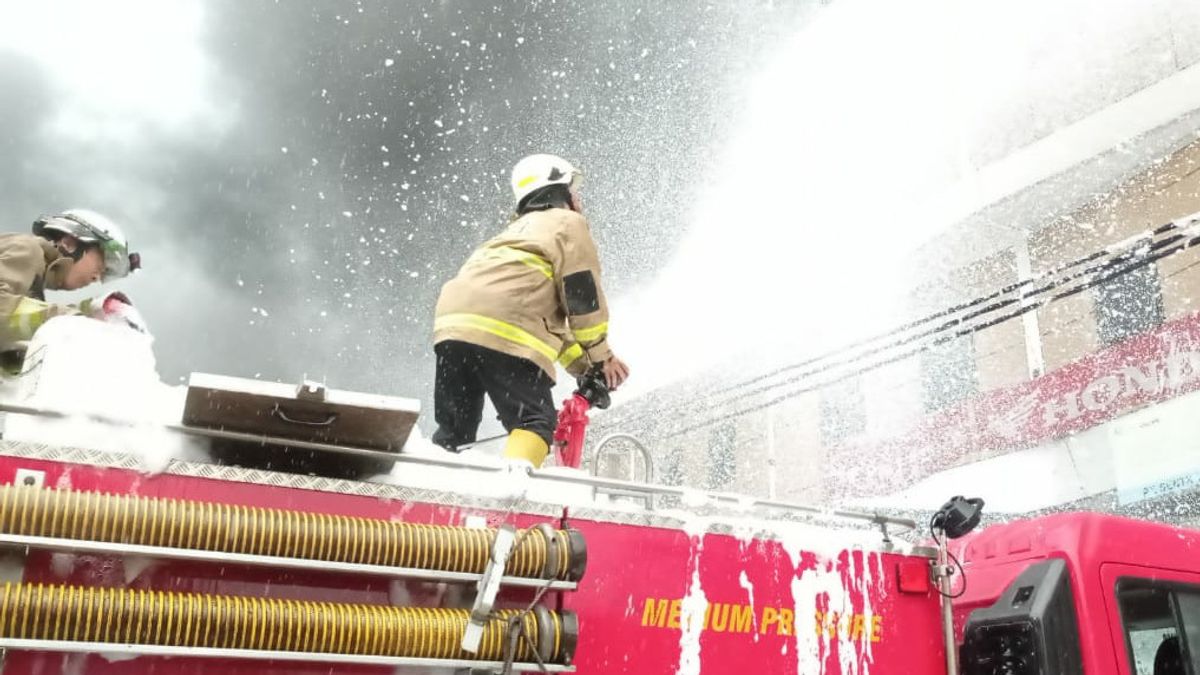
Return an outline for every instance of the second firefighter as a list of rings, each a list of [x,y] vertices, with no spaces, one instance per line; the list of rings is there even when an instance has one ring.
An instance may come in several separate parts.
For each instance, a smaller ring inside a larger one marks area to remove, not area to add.
[[[608,308],[601,285],[599,257],[582,209],[579,188],[581,173],[563,158],[541,154],[524,158],[513,168],[512,181],[517,216],[502,233],[481,245],[468,259],[455,278],[444,284],[436,308],[434,339],[436,356],[435,417],[438,426],[432,442],[454,452],[474,441],[482,418],[485,396],[490,398],[508,435],[504,455],[540,466],[547,455],[557,418],[552,396],[556,361],[577,377],[598,363],[611,390],[618,388],[629,375],[626,364],[614,356],[608,344]]]

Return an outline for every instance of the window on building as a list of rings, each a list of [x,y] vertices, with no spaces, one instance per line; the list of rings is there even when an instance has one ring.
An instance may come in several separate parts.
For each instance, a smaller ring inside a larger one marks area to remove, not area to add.
[[[827,447],[835,447],[846,439],[863,432],[866,427],[865,403],[861,377],[853,377],[832,384],[820,390],[820,429],[822,444]]]
[[[1200,672],[1200,605],[1200,586],[1124,578],[1117,585],[1117,595],[1131,672],[1135,675],[1186,675]],[[1191,668],[1186,664],[1190,654]]]
[[[1156,264],[1152,263],[1107,280],[1094,288],[1095,314],[1099,339],[1104,346],[1111,345],[1160,325],[1165,319],[1159,277]]]
[[[922,392],[925,409],[930,412],[943,409],[975,393],[978,388],[973,335],[965,335],[935,346],[920,355]]]
[[[713,429],[709,438],[708,453],[708,469],[705,489],[716,490],[722,490],[727,488],[732,484],[736,474],[736,427],[734,422],[730,421],[722,424]]]

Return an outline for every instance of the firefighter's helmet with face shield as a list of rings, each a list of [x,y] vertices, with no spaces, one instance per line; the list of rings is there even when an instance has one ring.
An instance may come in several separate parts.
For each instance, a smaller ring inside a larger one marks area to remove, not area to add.
[[[44,216],[35,221],[32,229],[34,234],[49,240],[56,241],[64,234],[77,238],[84,248],[94,246],[100,249],[104,258],[104,268],[103,275],[106,280],[124,277],[141,266],[140,255],[129,251],[128,240],[119,226],[103,215],[86,209],[70,209],[59,214],[50,216]]]

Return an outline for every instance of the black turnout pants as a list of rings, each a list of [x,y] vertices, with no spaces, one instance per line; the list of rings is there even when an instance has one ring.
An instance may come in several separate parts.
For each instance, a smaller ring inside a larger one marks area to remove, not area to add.
[[[474,442],[482,417],[485,395],[490,398],[506,431],[521,429],[535,433],[550,445],[557,418],[552,396],[553,382],[543,369],[531,361],[462,341],[444,341],[436,344],[435,417],[438,427],[432,438],[433,443],[452,451],[458,451],[461,446]]]

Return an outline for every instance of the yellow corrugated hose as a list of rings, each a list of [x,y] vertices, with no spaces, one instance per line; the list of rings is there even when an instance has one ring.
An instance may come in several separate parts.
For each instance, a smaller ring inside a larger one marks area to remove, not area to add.
[[[0,485],[0,533],[307,559],[481,574],[485,570],[496,531],[492,529],[413,524],[363,518],[212,503],[21,486]],[[579,580],[585,556],[578,533],[562,529],[538,528],[519,532],[504,573],[514,576]]]
[[[32,584],[5,584],[0,602],[0,636],[7,638],[168,646],[327,653],[449,659],[504,660],[510,619],[521,610],[497,610],[486,625],[478,654],[461,651],[460,643],[470,615],[470,610],[344,604],[153,591]],[[520,628],[532,641],[516,640],[516,661],[533,661],[532,643],[549,645],[541,660],[551,663],[569,662],[570,655],[561,651],[564,615],[545,611],[540,622],[537,613],[525,612],[519,619]]]

